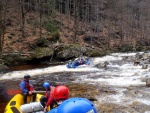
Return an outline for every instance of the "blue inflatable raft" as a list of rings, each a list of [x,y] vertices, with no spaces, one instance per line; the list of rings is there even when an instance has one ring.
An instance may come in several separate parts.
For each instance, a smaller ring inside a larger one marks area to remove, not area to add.
[[[86,66],[90,65],[90,59],[88,58],[78,58],[73,61],[68,62],[67,65],[68,68],[76,68],[82,65],[86,65]]]

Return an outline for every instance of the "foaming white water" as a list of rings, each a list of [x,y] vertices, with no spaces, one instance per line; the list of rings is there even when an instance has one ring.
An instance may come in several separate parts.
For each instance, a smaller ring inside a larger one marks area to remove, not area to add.
[[[150,113],[150,111],[145,111],[147,112],[143,112],[146,113]]]
[[[93,66],[99,63],[104,63],[102,62],[108,61],[109,63],[106,68],[86,67],[82,66],[79,68],[73,69],[69,69],[64,65],[53,66],[41,69],[35,69],[23,71],[15,71],[0,75],[0,80],[7,79],[12,79],[17,77],[19,78],[24,76],[24,74],[29,74],[32,76],[42,75],[47,74],[59,72],[89,72],[85,74],[87,75],[78,76],[77,82],[82,82],[82,81],[91,83],[96,84],[101,84],[99,87],[102,85],[108,85],[108,87],[112,88],[112,92],[108,93],[108,94],[104,92],[104,93],[101,97],[101,93],[99,99],[100,103],[106,102],[110,102],[118,104],[127,105],[131,104],[136,101],[147,105],[150,106],[150,99],[148,98],[147,97],[150,96],[149,89],[145,87],[144,87],[146,83],[141,79],[143,78],[150,77],[150,66],[146,69],[142,69],[142,66],[139,65],[135,66],[132,61],[130,62],[121,62],[125,56],[129,57],[133,57],[137,54],[135,53],[116,53],[102,57],[92,58],[92,66]],[[149,111],[144,112],[146,113],[150,113]],[[146,95],[146,99],[145,99],[144,95]],[[114,63],[113,62],[113,61],[118,61]],[[138,87],[138,86],[142,86],[143,87]],[[144,90],[141,88],[145,88]]]
[[[136,53],[123,54],[115,53],[111,55],[105,57],[99,58],[94,59],[95,63],[96,61],[98,65],[99,62],[104,62],[106,61],[110,62],[105,69],[103,68],[100,69],[99,72],[94,73],[95,76],[99,76],[97,78],[93,78],[89,76],[85,76],[81,79],[84,81],[92,83],[92,82],[98,84],[105,85],[111,87],[113,87],[116,93],[102,96],[99,97],[99,102],[102,103],[112,102],[113,103],[126,105],[130,105],[135,102],[143,103],[144,104],[150,106],[150,99],[145,97],[144,99],[144,95],[150,96],[149,90],[146,86],[146,82],[141,79],[143,79],[150,78],[150,66],[146,69],[142,69],[142,67],[141,65],[137,65],[135,66],[133,61],[129,62],[125,62],[120,64],[114,63],[116,64],[111,63],[111,61],[115,60],[119,61],[123,60],[123,56],[135,58]],[[147,90],[143,92],[142,87],[146,89]],[[146,111],[145,113],[150,113],[150,111]],[[119,87],[119,91],[118,89]],[[130,89],[131,87],[131,91]]]
[[[122,57],[129,56],[127,57],[134,56],[138,53],[136,53],[112,53],[112,54],[102,57],[95,58],[94,61],[95,62],[105,61],[118,60],[122,60]],[[139,52],[139,53],[143,53],[144,52]]]
[[[116,65],[118,64],[113,65],[110,63],[111,64],[107,66],[112,70],[106,69],[100,69],[93,67],[88,66],[86,67],[82,66],[79,68],[71,69],[66,67],[66,65],[62,65],[54,66],[49,67],[40,69],[36,69],[21,71],[15,71],[0,75],[0,80],[5,79],[20,78],[21,78],[25,75],[23,74],[29,74],[32,76],[40,75],[45,74],[60,72],[95,72],[95,75],[106,75],[111,77],[105,78],[101,77],[97,79],[95,79],[87,78],[83,77],[83,80],[88,80],[96,82],[104,82],[111,85],[130,85],[139,84],[143,84],[143,83],[140,79],[140,78],[148,75],[149,74],[150,74],[149,72],[145,73],[148,69],[146,70],[141,69],[141,66],[134,66],[133,63],[131,63],[120,65]],[[98,63],[107,61],[110,62],[116,60],[122,60],[123,56],[133,56],[137,53],[113,53],[113,54],[102,57],[92,58],[92,64],[95,65]],[[111,69],[112,68],[114,69]]]
[[[57,66],[53,66],[45,68],[39,69],[25,70],[21,71],[17,71],[9,72],[5,74],[1,74],[0,76],[0,80],[7,79],[17,78],[21,78],[26,74],[30,74],[32,76],[47,74],[59,72],[71,72],[69,71],[74,72],[86,72],[91,71],[95,71],[99,70],[96,68],[92,68],[87,66],[85,69],[85,67],[81,68],[83,67],[72,69],[67,68],[66,65],[59,65]]]
[[[90,81],[104,83],[110,85],[124,86],[139,85],[144,85],[145,83],[146,82],[142,82],[141,79],[143,77],[147,76],[147,72],[145,75],[146,70],[138,69],[138,68],[136,69],[132,70],[134,69],[128,70],[126,69],[118,71],[113,71],[115,72],[104,70],[105,71],[101,71],[101,73],[96,73],[96,75],[102,75],[101,77],[97,79],[93,79],[89,78],[83,79],[86,81]],[[103,75],[107,75],[107,77],[104,77],[103,79]]]
[[[137,101],[139,101],[145,104],[150,105],[150,100],[144,99],[137,99]]]
[[[123,91],[125,91],[120,89],[120,92],[119,90],[117,95],[115,94],[109,95],[106,97],[104,97],[109,99],[109,101],[113,102],[117,103],[115,102],[120,103],[122,103],[122,97],[125,95],[121,92]]]
[[[121,56],[119,57],[128,56],[135,56],[137,53],[132,52],[134,53],[112,53],[113,56]],[[144,52],[139,52],[139,53],[143,53]]]
[[[117,57],[115,56],[109,55],[107,56],[94,58],[92,62],[93,64],[97,64],[101,62],[104,62],[114,60],[122,60],[122,57],[118,56]]]
[[[103,83],[111,85],[125,86],[138,85],[144,85],[145,83],[146,82],[142,82],[141,79],[142,77],[146,77],[146,76],[150,75],[150,68],[146,69],[142,69],[142,65],[141,67],[140,65],[136,66],[132,63],[134,62],[129,62],[131,63],[126,63],[121,65],[117,64],[113,65],[110,63],[110,65],[107,65],[108,69],[104,69],[99,72],[101,73],[94,73],[97,75],[101,76],[100,78],[96,79],[92,79],[88,77],[83,79],[86,81],[90,81]],[[94,62],[98,62],[97,63],[106,61],[110,62],[114,60],[123,60],[121,59],[125,56],[132,57],[130,56],[134,56],[137,54],[135,53],[113,53],[115,54],[111,54],[111,55],[99,58],[96,58],[92,61]],[[107,77],[103,77],[103,75],[107,75]]]

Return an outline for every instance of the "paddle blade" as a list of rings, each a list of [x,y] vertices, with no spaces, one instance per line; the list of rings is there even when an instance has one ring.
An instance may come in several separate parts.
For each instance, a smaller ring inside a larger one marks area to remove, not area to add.
[[[12,95],[19,94],[22,92],[19,90],[13,89],[9,89],[7,92],[8,95]]]

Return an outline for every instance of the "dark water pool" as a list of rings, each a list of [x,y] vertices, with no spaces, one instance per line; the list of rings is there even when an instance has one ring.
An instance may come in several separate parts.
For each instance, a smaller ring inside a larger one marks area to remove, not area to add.
[[[5,105],[6,107],[7,102],[3,101],[4,102],[0,102],[0,113],[4,113]]]
[[[47,63],[43,64],[39,64],[27,65],[21,65],[9,67],[10,70],[13,71],[27,70],[31,69],[42,68],[46,68],[46,67],[58,65],[62,64],[64,63],[57,62],[59,63],[55,62],[57,63],[51,63],[45,64]]]

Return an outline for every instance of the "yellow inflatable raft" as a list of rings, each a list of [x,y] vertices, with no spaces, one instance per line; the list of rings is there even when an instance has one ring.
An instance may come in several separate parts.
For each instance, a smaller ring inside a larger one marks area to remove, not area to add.
[[[29,103],[25,104],[24,105],[23,97],[24,96],[20,94],[16,94],[8,103],[6,106],[4,113],[33,113],[31,112],[38,113],[44,113],[43,108],[39,101],[40,101],[41,96],[42,96],[41,94],[37,94],[36,98],[36,102],[30,102],[32,101],[32,97],[30,96],[28,96],[27,101]],[[50,107],[47,109],[50,110]]]

